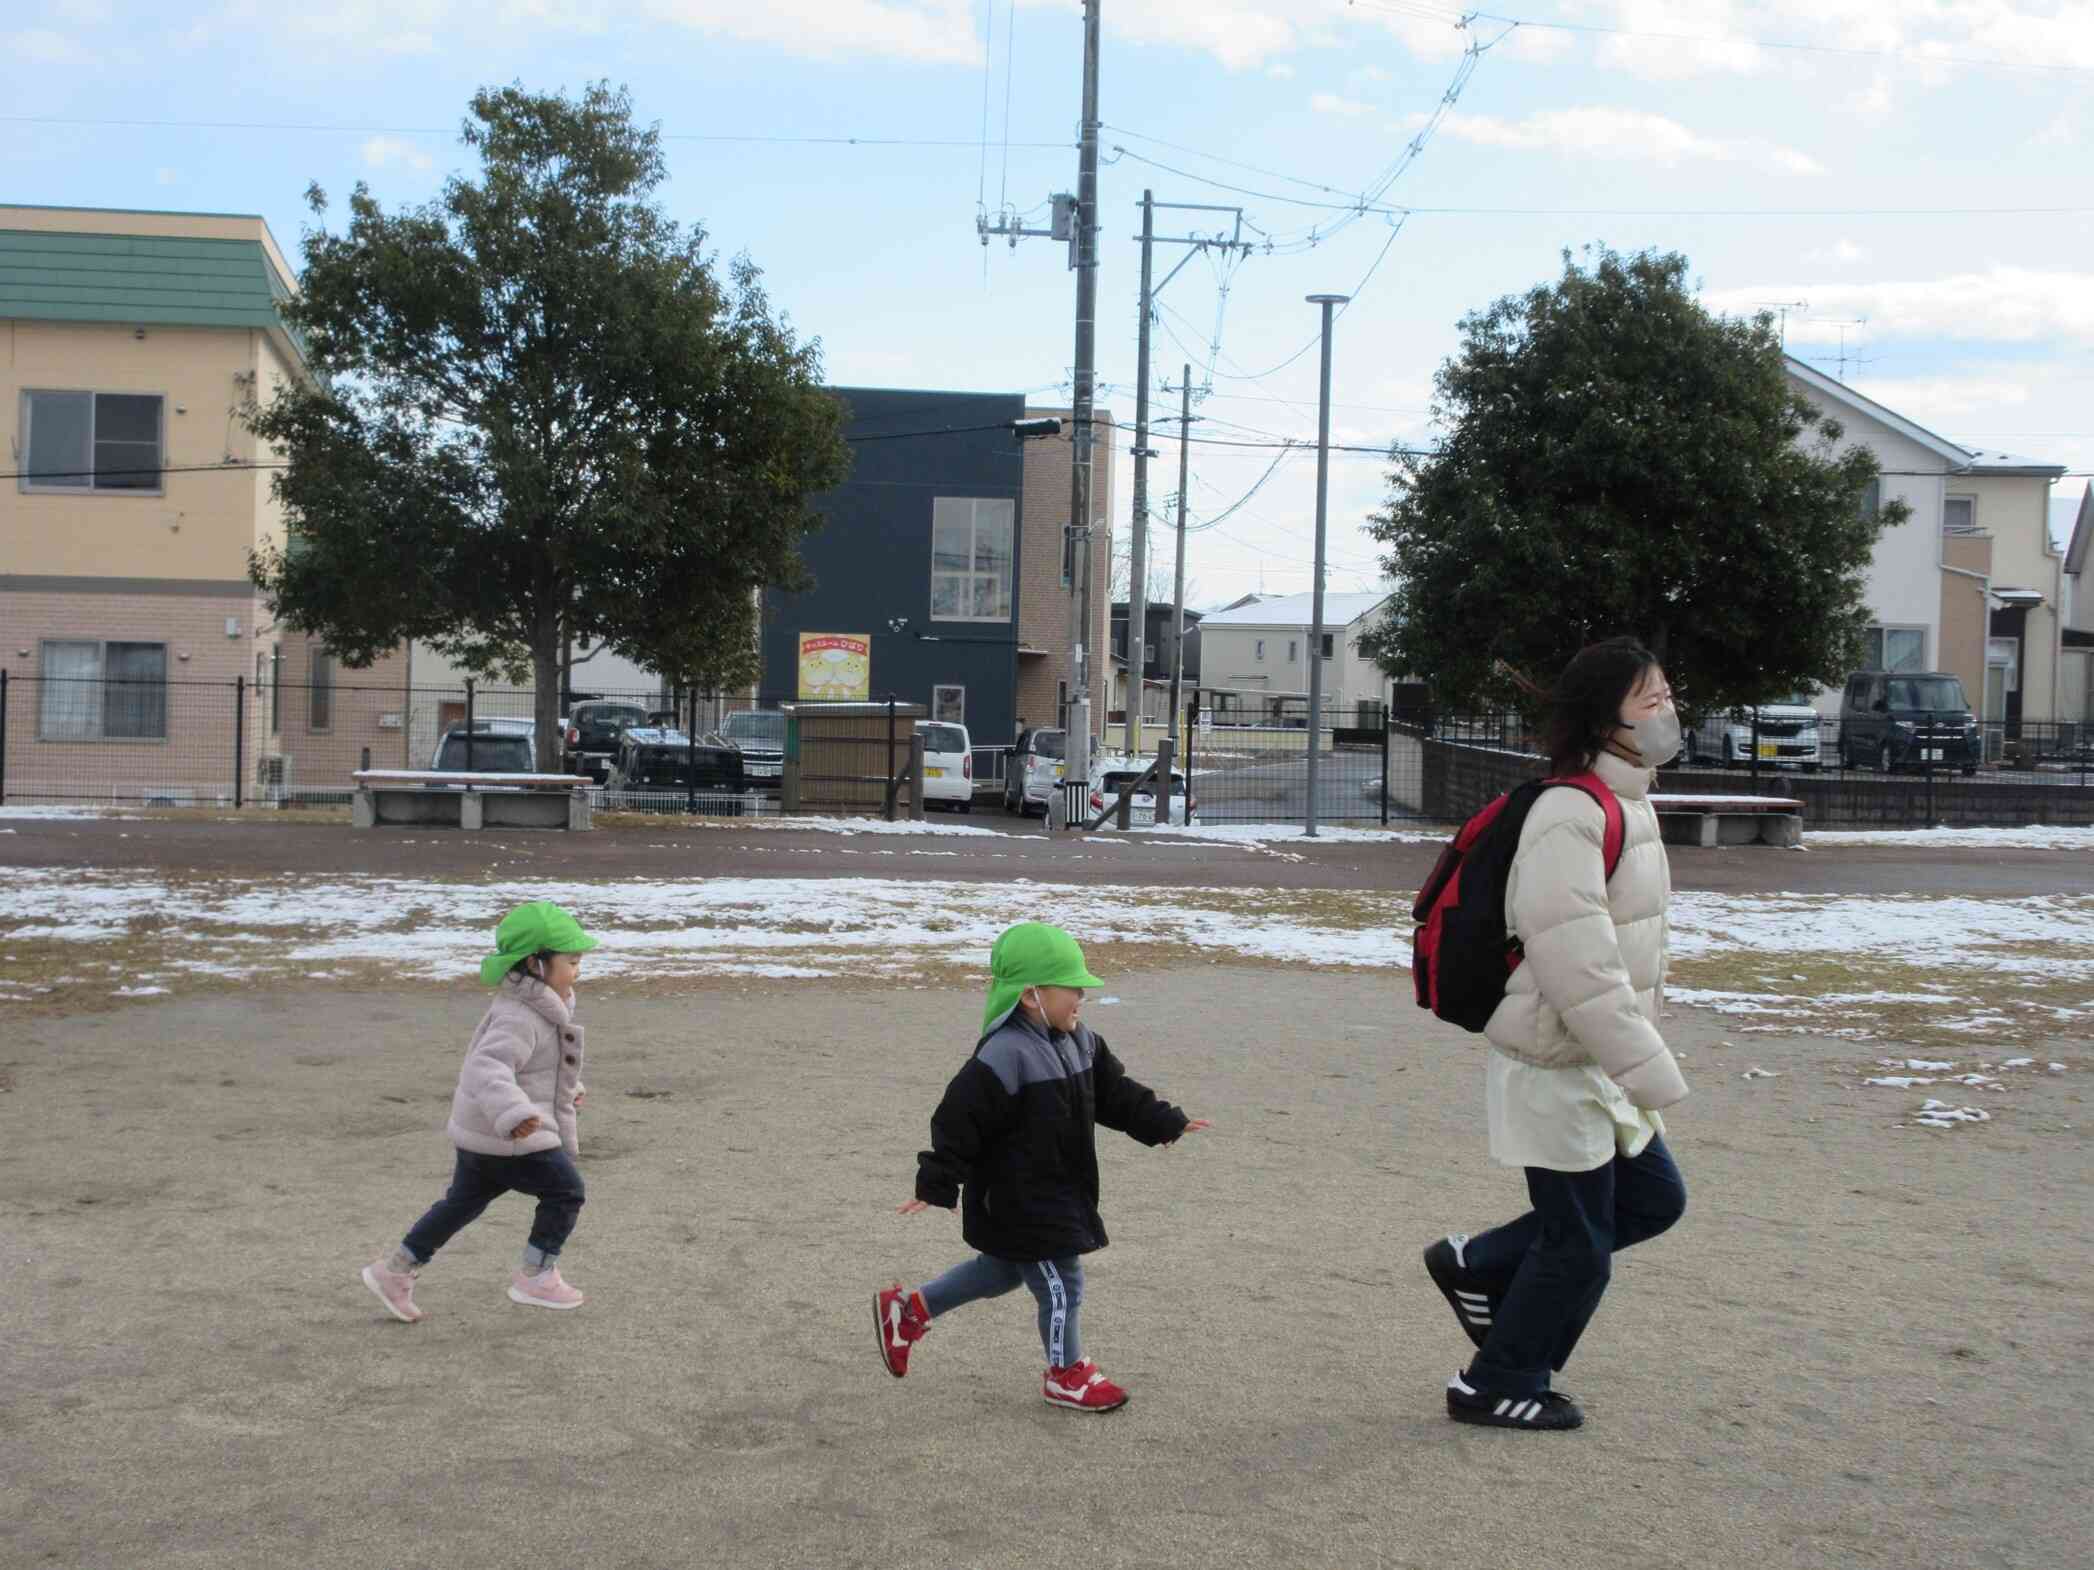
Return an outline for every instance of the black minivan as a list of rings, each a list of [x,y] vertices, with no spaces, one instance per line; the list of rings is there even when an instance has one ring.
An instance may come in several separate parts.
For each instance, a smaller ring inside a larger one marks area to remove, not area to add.
[[[1840,715],[1839,756],[1843,768],[1874,766],[1886,772],[1942,767],[1974,775],[1982,759],[1982,734],[1958,677],[1949,673],[1867,671],[1850,674],[1843,697]]]

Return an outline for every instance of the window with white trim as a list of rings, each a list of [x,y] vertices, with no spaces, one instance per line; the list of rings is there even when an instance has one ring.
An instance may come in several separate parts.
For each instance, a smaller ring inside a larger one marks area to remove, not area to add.
[[[965,723],[965,687],[961,685],[940,685],[933,686],[930,719],[935,722]]]
[[[165,643],[71,640],[53,640],[42,643],[40,667],[39,739],[49,741],[90,740],[162,740],[166,738],[167,650]]]
[[[930,616],[933,621],[1008,622],[1012,616],[1012,591],[1015,503],[1008,499],[935,498],[933,504]]]
[[[1975,515],[1976,498],[1971,496],[1947,496],[1943,503],[1943,534],[1953,536],[1975,535],[1980,532]]]
[[[1869,626],[1864,635],[1863,668],[1896,672],[1927,670],[1927,629],[1923,627],[1879,626]]]
[[[21,394],[22,461],[18,489],[26,491],[159,493],[163,487],[164,399],[158,395],[27,389]]]

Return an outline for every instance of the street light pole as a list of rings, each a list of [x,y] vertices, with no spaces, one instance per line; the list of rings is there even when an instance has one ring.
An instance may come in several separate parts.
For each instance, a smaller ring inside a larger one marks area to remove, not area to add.
[[[1307,301],[1321,307],[1321,367],[1312,600],[1312,625],[1309,643],[1310,683],[1307,747],[1305,838],[1317,836],[1318,755],[1322,725],[1324,609],[1332,357],[1332,330],[1335,307],[1347,303],[1349,297],[1335,294],[1308,295]]]
[[[1180,453],[1172,626],[1172,664],[1168,718],[1174,734],[1182,712],[1182,702],[1187,494],[1189,480],[1190,368],[1189,362],[1183,366],[1181,381]],[[1190,737],[1179,740],[1180,756],[1190,744]]]

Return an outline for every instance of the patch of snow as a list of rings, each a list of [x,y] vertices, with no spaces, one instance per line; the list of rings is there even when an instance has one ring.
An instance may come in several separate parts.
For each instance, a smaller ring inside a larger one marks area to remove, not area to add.
[[[1932,1084],[1936,1082],[1932,1077],[1903,1076],[1870,1077],[1864,1081],[1864,1085],[1903,1089],[1908,1089],[1915,1086]]]
[[[1807,836],[1809,843],[1820,846],[1861,846],[2066,850],[2094,851],[2094,827],[2033,826],[2020,828],[1933,829],[1890,831],[1810,831]]]
[[[1005,831],[972,825],[928,820],[888,820],[865,817],[836,818],[797,815],[739,820],[735,823],[709,826],[754,829],[764,832],[816,832],[847,835],[940,835],[958,837],[1010,837]]]
[[[1954,1107],[1937,1099],[1929,1098],[1924,1102],[1915,1119],[1916,1125],[1946,1129],[1960,1123],[1977,1123],[1991,1120],[1992,1114],[1984,1109],[1973,1107]]]
[[[117,990],[111,995],[117,997],[138,997],[169,994],[170,988],[153,985],[152,986],[128,987]]]
[[[1782,1076],[1776,1071],[1769,1071],[1756,1065],[1740,1073],[1740,1078],[1744,1080],[1769,1079]]]
[[[122,808],[91,806],[17,806],[0,806],[0,819],[53,821],[110,818],[124,820],[136,820],[139,814]]]
[[[2032,1066],[2034,1061],[2032,1057],[2023,1056],[2005,1060],[1998,1066],[2007,1069]]]

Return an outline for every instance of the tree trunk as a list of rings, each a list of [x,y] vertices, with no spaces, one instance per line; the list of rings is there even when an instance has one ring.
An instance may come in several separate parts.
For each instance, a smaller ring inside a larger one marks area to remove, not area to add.
[[[536,765],[541,772],[557,772],[564,749],[564,735],[559,728],[561,713],[561,619],[556,612],[540,612],[533,630],[532,655],[534,678],[534,710]]]

